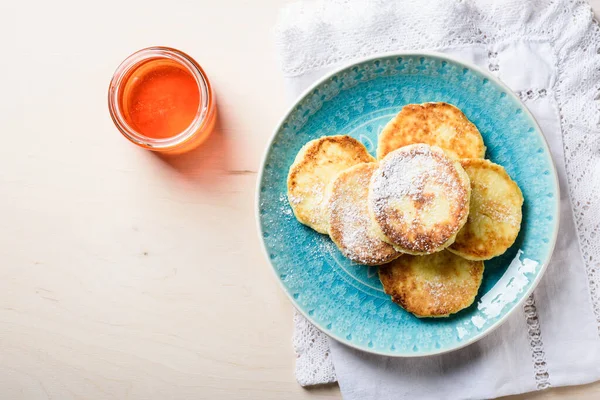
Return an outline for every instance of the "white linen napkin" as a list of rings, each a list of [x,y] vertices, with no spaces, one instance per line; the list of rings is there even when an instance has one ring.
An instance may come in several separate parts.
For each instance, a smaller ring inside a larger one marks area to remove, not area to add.
[[[442,355],[415,359],[392,358],[372,355],[350,348],[330,339],[299,315],[295,316],[294,346],[297,354],[296,376],[301,386],[338,381],[345,399],[481,399],[526,392],[556,386],[581,384],[600,379],[600,128],[600,29],[586,1],[566,0],[521,0],[351,1],[294,2],[281,11],[276,36],[290,102],[303,90],[324,74],[359,57],[397,50],[434,50],[453,55],[491,71],[515,91],[535,116],[547,139],[557,168],[561,190],[561,212],[559,236],[552,260],[541,283],[522,308],[516,311],[505,324],[484,339],[463,349]]]

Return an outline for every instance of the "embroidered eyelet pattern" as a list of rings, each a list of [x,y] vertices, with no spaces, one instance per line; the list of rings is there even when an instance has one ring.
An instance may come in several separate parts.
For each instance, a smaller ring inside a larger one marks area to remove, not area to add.
[[[524,305],[524,309],[528,331],[528,336],[532,352],[532,356],[536,385],[538,390],[545,389],[551,387],[547,365],[545,359],[545,355],[544,348],[537,311],[534,296],[532,293],[527,299]]]

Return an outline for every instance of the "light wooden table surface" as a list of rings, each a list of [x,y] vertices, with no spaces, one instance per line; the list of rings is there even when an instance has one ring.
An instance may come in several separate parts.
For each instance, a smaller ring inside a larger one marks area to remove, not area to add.
[[[296,384],[293,373],[294,357],[291,345],[292,310],[262,255],[254,221],[254,187],[262,151],[286,104],[272,42],[272,29],[281,0],[173,1],[116,1],[84,2],[57,0],[49,2],[3,2],[0,6],[0,35],[4,52],[0,66],[0,130],[4,141],[0,149],[0,399],[313,399],[341,397],[336,386],[307,390]],[[107,85],[117,64],[134,50],[158,43],[186,50],[202,64],[214,84],[218,97],[220,116],[216,132],[203,147],[190,154],[170,160],[133,147],[117,132],[108,114],[106,100]],[[560,389],[513,399],[600,398],[600,384]],[[600,10],[600,0],[592,2]]]

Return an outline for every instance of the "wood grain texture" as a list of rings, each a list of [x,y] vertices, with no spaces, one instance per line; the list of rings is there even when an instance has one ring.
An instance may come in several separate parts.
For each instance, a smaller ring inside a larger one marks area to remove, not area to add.
[[[262,153],[274,127],[285,109],[284,95],[272,41],[272,29],[281,0],[170,1],[105,1],[92,3],[58,0],[51,2],[1,2],[0,11],[4,56],[1,66],[0,128],[5,142],[0,148],[0,216],[0,399],[316,399],[341,397],[335,385],[306,390],[298,386],[293,376],[294,356],[291,345],[292,309],[264,260],[254,222],[254,187]],[[159,44],[180,48],[195,57],[206,70],[216,90],[220,116],[215,134],[199,150],[177,158],[159,157],[130,145],[116,130],[108,114],[106,99],[108,82],[119,62],[136,49]],[[511,399],[599,398],[600,383],[515,397]],[[592,4],[600,10],[600,0]]]

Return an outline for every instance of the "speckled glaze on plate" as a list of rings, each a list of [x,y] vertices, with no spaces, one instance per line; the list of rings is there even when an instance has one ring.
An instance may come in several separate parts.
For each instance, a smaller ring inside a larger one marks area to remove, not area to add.
[[[283,288],[299,311],[326,334],[348,345],[368,352],[393,356],[421,356],[442,353],[462,347],[479,339],[501,324],[511,312],[523,302],[539,282],[552,253],[558,228],[559,192],[555,169],[545,140],[535,120],[515,95],[496,78],[474,66],[434,53],[402,53],[366,59],[330,74],[305,92],[278,126],[266,152],[257,186],[257,215],[259,230],[267,256]],[[377,136],[388,121],[407,103],[447,102],[459,107],[481,132],[487,147],[486,158],[505,167],[510,176],[519,184],[525,199],[521,231],[514,245],[503,255],[485,262],[484,278],[475,303],[470,307],[448,318],[436,319],[419,319],[393,303],[383,291],[375,268],[357,265],[344,258],[327,236],[319,234],[295,220],[286,195],[286,181],[288,170],[300,148],[308,141],[325,135],[348,134],[360,140],[374,156],[376,150]]]

